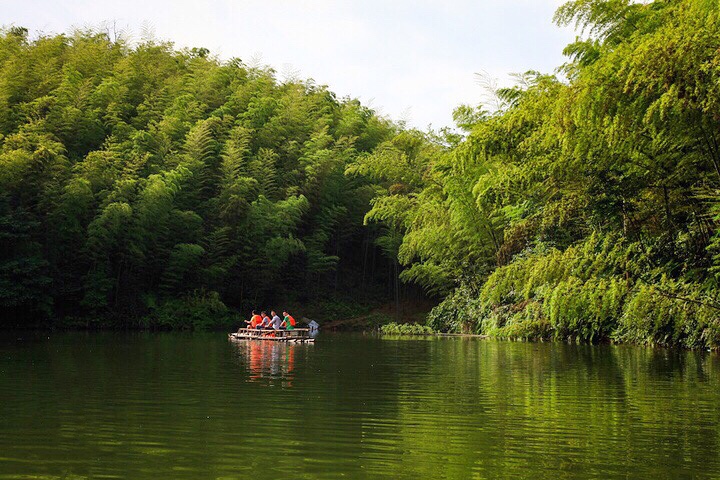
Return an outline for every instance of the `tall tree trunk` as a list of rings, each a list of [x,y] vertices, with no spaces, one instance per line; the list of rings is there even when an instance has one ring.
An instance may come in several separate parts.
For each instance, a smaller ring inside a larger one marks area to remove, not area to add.
[[[399,324],[400,320],[400,301],[399,288],[400,290],[399,281],[399,263],[396,259],[394,262],[394,292],[395,300],[396,320]]]
[[[367,288],[366,287],[366,278],[368,258],[369,238],[369,232],[367,227],[364,232],[363,239],[363,262],[362,279],[361,284],[363,289]]]

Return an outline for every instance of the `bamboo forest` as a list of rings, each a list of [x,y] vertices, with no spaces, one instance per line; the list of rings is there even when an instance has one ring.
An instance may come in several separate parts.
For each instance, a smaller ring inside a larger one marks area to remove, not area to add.
[[[555,24],[576,29],[579,37],[564,49],[566,62],[553,72],[528,71],[516,74],[513,86],[494,89],[496,104],[449,105],[457,127],[422,131],[385,117],[354,98],[340,97],[312,80],[280,79],[275,70],[236,58],[222,59],[205,48],[177,48],[167,41],[130,42],[90,28],[63,34],[39,34],[19,26],[6,26],[0,35],[0,321],[5,328],[153,329],[210,329],[235,325],[252,307],[279,304],[341,316],[361,316],[379,305],[389,304],[391,320],[407,302],[422,301],[432,305],[421,330],[481,334],[505,339],[559,340],[583,343],[625,343],[717,349],[720,343],[720,7],[715,0],[657,0],[650,2],[574,0],[556,10]]]
[[[659,479],[720,478],[720,2],[716,0],[234,0],[179,1],[175,0],[5,0],[0,28],[0,479],[274,480]]]

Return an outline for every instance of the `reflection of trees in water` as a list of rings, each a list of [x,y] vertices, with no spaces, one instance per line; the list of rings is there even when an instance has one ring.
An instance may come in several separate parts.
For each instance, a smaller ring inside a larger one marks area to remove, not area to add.
[[[466,477],[469,464],[482,477],[501,471],[523,477],[531,467],[535,478],[574,478],[612,472],[624,472],[637,478],[652,475],[688,476],[695,465],[706,465],[711,472],[719,467],[717,452],[720,447],[720,409],[716,403],[720,374],[720,357],[699,352],[607,345],[595,346],[496,342],[436,341],[429,343],[431,350],[424,375],[410,368],[402,371],[399,381],[397,434],[406,450],[405,460],[394,473],[398,475],[429,476],[439,459],[449,459],[446,470],[449,476]],[[442,455],[437,455],[436,445],[443,445]]]
[[[299,346],[285,342],[265,341],[241,341],[233,343],[238,354],[238,363],[246,369],[249,381],[266,381],[281,380],[284,386],[291,387],[294,375],[296,351]]]

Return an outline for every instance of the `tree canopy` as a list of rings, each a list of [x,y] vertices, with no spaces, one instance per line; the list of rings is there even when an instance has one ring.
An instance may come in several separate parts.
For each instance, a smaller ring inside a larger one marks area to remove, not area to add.
[[[430,292],[449,296],[430,315],[430,325],[442,329],[471,330],[514,338],[569,338],[585,341],[614,340],[720,347],[720,299],[717,280],[720,238],[717,227],[720,175],[718,102],[720,98],[720,8],[716,2],[689,0],[658,0],[647,3],[601,0],[577,0],[564,4],[555,14],[558,24],[575,24],[585,35],[565,49],[570,60],[561,68],[563,78],[531,72],[518,76],[518,86],[497,91],[502,109],[489,113],[466,105],[455,112],[458,124],[469,132],[458,145],[432,152],[408,146],[401,133],[389,142],[399,150],[390,160],[379,157],[381,149],[349,166],[350,172],[369,171],[386,185],[367,217],[399,232],[397,258],[405,268],[400,278],[420,284]]]
[[[185,313],[200,305],[229,315],[226,305],[245,309],[280,299],[306,301],[330,291],[349,290],[384,281],[382,275],[360,280],[356,273],[366,259],[355,253],[371,240],[361,225],[374,191],[369,182],[345,176],[346,166],[396,134],[396,127],[353,99],[338,99],[331,91],[310,81],[278,81],[270,67],[250,68],[239,59],[221,62],[204,49],[176,50],[171,44],[151,41],[134,46],[95,31],[78,31],[68,35],[43,35],[31,40],[26,29],[10,28],[0,33],[0,304],[7,313],[6,323],[24,325],[27,318],[79,317],[105,319],[118,326],[160,325],[183,326],[210,321]]]
[[[710,0],[573,0],[556,10],[556,23],[576,26],[581,35],[564,50],[569,60],[552,75],[531,71],[516,75],[516,86],[497,90],[495,106],[459,106],[453,115],[461,131],[421,132],[394,125],[352,99],[341,99],[310,81],[279,82],[270,68],[250,68],[238,59],[221,62],[204,49],[177,51],[168,43],[147,42],[133,47],[94,31],[29,39],[26,29],[8,28],[0,36],[0,301],[5,309],[49,316],[119,314],[155,325],[201,325],[208,316],[228,313],[226,305],[243,308],[279,298],[322,298],[332,291],[360,292],[374,281],[398,301],[404,284],[416,285],[441,302],[427,317],[433,329],[481,332],[509,338],[549,338],[720,347],[720,115],[720,5]]]

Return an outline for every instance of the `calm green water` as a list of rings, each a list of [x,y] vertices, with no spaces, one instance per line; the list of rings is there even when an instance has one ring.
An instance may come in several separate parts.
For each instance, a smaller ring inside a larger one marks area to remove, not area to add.
[[[393,340],[349,335],[322,335],[315,345],[248,344],[228,342],[224,334],[94,334],[8,337],[0,339],[0,478],[253,478],[423,478],[720,478],[720,360],[717,355],[627,347],[508,343],[462,339]]]

